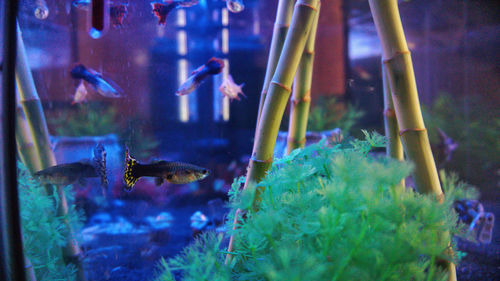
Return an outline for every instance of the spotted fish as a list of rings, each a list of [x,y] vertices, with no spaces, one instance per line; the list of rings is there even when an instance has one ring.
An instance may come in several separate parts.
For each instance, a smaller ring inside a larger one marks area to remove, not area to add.
[[[128,149],[126,149],[125,164],[124,179],[127,191],[131,191],[138,179],[142,177],[155,177],[155,183],[159,186],[165,181],[175,184],[184,184],[196,181],[202,180],[210,174],[209,170],[189,163],[165,161],[163,160],[153,162],[149,164],[141,164],[135,159],[130,156]]]

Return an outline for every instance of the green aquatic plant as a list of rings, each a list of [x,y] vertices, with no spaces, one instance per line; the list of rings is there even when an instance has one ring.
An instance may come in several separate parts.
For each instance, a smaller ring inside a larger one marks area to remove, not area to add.
[[[223,256],[227,253],[221,245],[221,237],[214,234],[207,234],[186,248],[182,254],[161,264],[159,280],[174,280],[172,272],[182,276],[181,280],[392,280],[446,280],[447,272],[436,266],[434,261],[439,258],[456,262],[460,254],[448,255],[448,240],[443,238],[442,233],[463,234],[465,229],[457,223],[457,216],[453,210],[453,203],[456,198],[473,197],[477,195],[464,184],[458,182],[457,177],[447,177],[443,184],[446,195],[442,203],[435,196],[416,193],[410,188],[405,189],[397,188],[403,178],[411,172],[411,165],[387,157],[376,157],[366,153],[366,147],[384,147],[383,137],[376,134],[368,134],[368,140],[341,144],[331,147],[322,142],[298,149],[281,159],[277,159],[259,186],[263,186],[259,210],[253,210],[251,202],[256,190],[241,189],[244,178],[236,178],[229,193],[231,210],[226,228],[231,231],[236,210],[244,210],[245,215],[239,214],[238,227],[229,233],[235,236],[232,262],[225,266]],[[160,279],[165,275],[172,279]]]
[[[119,131],[117,111],[113,106],[103,106],[102,104],[94,103],[90,103],[88,104],[81,104],[76,107],[73,107],[57,111],[57,115],[48,118],[50,127],[55,135],[62,136],[70,136],[74,137],[83,136],[95,136],[116,133]]]
[[[83,219],[83,214],[79,212],[74,208],[74,204],[68,204],[70,207],[65,217],[58,215],[54,206],[54,201],[60,200],[53,191],[52,195],[47,195],[43,187],[35,180],[31,176],[29,172],[23,164],[18,162],[18,184],[20,200],[21,216],[25,255],[32,263],[37,279],[50,281],[55,280],[76,280],[77,268],[71,263],[66,265],[63,259],[61,248],[66,245],[69,235],[68,229],[66,226],[66,220],[69,221],[73,231],[78,231],[81,227]],[[63,189],[69,203],[73,201],[73,193],[70,185]]]
[[[458,148],[454,151],[450,162],[445,164],[445,169],[457,172],[461,177],[478,186],[495,186],[495,171],[499,169],[500,157],[500,119],[498,116],[498,109],[495,105],[484,100],[478,97],[472,97],[468,100],[458,99],[446,93],[440,93],[431,105],[423,107],[423,113],[429,132],[429,136],[430,140],[433,145],[438,145],[440,141],[438,134],[438,128],[445,132],[448,136],[458,143]],[[467,119],[466,109],[469,110]]]
[[[52,117],[48,119],[51,129],[56,135],[63,136],[71,136],[75,137],[82,136],[98,136],[110,134],[117,134],[122,144],[130,148],[135,156],[142,159],[147,158],[153,155],[155,150],[159,146],[159,142],[149,129],[147,120],[136,117],[132,117],[122,120],[119,118],[117,109],[111,106],[107,106],[97,103],[80,104],[76,107],[59,110]]]
[[[356,106],[347,103],[346,109],[342,109],[342,105],[336,97],[320,97],[310,111],[307,127],[309,131],[321,131],[330,130],[336,128],[340,128],[345,133],[350,133],[358,122],[364,115],[365,113]]]

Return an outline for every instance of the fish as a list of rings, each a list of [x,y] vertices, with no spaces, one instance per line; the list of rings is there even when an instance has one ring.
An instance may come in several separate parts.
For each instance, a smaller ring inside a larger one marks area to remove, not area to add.
[[[186,8],[191,7],[198,4],[200,2],[197,0],[165,0],[161,2],[157,1],[154,1],[150,3],[152,7],[153,14],[158,18],[158,24],[161,25],[165,25],[166,23],[166,19],[170,12],[175,9],[178,8]]]
[[[105,97],[112,98],[118,98],[122,97],[123,90],[114,83],[111,79],[105,78],[100,74],[96,71],[86,67],[82,64],[78,64],[70,71],[71,75],[74,79],[82,79],[91,85],[96,92]]]
[[[88,92],[83,82],[83,80],[81,80],[78,86],[75,91],[75,94],[73,98],[72,105],[81,103],[87,101]]]
[[[442,168],[446,163],[450,162],[454,151],[458,148],[458,143],[456,142],[445,133],[442,129],[438,128],[437,129],[439,138],[439,142],[437,145],[435,154],[436,162],[439,168]]]
[[[46,184],[61,185],[65,186],[79,181],[82,183],[88,178],[101,177],[101,184],[103,188],[107,188],[108,183],[105,158],[106,154],[105,150],[102,144],[98,144],[94,150],[94,158],[91,160],[84,160],[76,162],[56,165],[39,171],[34,174],[34,177],[42,184]]]
[[[247,96],[243,93],[242,88],[245,84],[243,83],[239,85],[235,83],[231,75],[229,74],[227,78],[225,78],[219,88],[219,90],[223,95],[231,100],[235,99],[239,101],[240,101],[240,99],[239,95],[240,93],[243,97]]]
[[[158,187],[165,181],[174,184],[186,184],[192,182],[201,180],[205,178],[210,174],[210,170],[188,163],[160,160],[151,162],[150,164],[141,164],[135,159],[131,157],[128,148],[126,148],[125,163],[125,170],[123,176],[124,181],[126,185],[125,190],[131,191],[136,182],[142,177],[155,177],[155,183]]]
[[[243,0],[226,0],[226,3],[227,9],[233,13],[238,13],[244,10],[245,6],[243,2]]]
[[[181,96],[186,95],[191,93],[199,87],[204,80],[210,75],[215,75],[221,73],[224,67],[224,63],[223,60],[213,57],[208,61],[208,62],[201,66],[191,73],[190,77],[183,83],[175,93],[177,96]]]
[[[120,27],[123,25],[123,21],[125,18],[128,12],[128,3],[122,3],[118,4],[110,3],[110,18],[111,24],[115,27]]]
[[[166,19],[169,13],[173,10],[179,6],[179,3],[173,1],[169,3],[155,2],[151,2],[152,9],[153,13],[158,19],[158,25],[165,25],[166,23]]]

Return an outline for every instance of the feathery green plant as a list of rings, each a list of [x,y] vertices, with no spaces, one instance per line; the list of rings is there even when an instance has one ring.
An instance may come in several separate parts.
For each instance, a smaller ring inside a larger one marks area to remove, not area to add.
[[[20,194],[21,215],[25,254],[30,260],[35,270],[37,280],[75,280],[76,268],[71,264],[65,265],[62,256],[61,248],[66,244],[67,236],[67,230],[63,218],[56,216],[56,211],[54,207],[54,200],[58,200],[55,191],[52,196],[46,195],[45,190],[37,181],[32,178],[29,172],[21,162],[18,162],[18,186]],[[74,204],[69,204],[70,208],[68,214],[73,230],[77,232],[82,225],[83,215],[74,208]],[[66,197],[69,202],[73,201],[73,193],[69,185],[65,190]]]
[[[251,207],[253,190],[240,190],[243,178],[236,178],[229,193],[231,210],[228,220],[227,229],[231,229],[235,211],[239,208],[247,212],[239,221],[239,225],[231,234],[236,236],[232,263],[224,265],[224,251],[220,249],[221,237],[213,234],[202,236],[175,258],[161,262],[159,280],[175,280],[171,272],[180,271],[183,280],[446,280],[446,273],[436,266],[434,259],[441,258],[457,261],[459,254],[444,256],[449,243],[441,234],[447,231],[453,234],[464,234],[464,228],[457,224],[457,218],[452,206],[455,198],[476,197],[465,184],[459,183],[456,177],[446,177],[443,184],[447,196],[442,204],[432,195],[417,194],[410,189],[397,188],[399,182],[411,172],[411,165],[388,158],[370,156],[367,149],[386,145],[383,136],[365,132],[366,140],[340,144],[330,147],[323,141],[294,151],[289,155],[275,161],[267,176],[258,184],[264,186],[259,209],[256,213]]]
[[[153,155],[160,143],[154,135],[150,132],[147,121],[138,117],[131,117],[121,121],[117,109],[111,106],[107,106],[97,103],[89,103],[57,111],[55,115],[48,119],[51,129],[57,136],[95,136],[111,134],[117,134],[122,144],[131,148],[135,156],[141,159],[147,158]]]
[[[76,107],[73,107],[57,111],[57,115],[48,119],[50,127],[56,135],[63,136],[91,136],[104,135],[119,132],[117,110],[113,107],[105,107],[96,103],[90,103],[88,104],[81,104]]]
[[[361,118],[364,116],[364,112],[357,107],[350,104],[343,110],[339,110],[340,105],[336,97],[320,97],[319,99],[311,109],[309,116],[307,127],[309,131],[319,131],[330,130],[336,128],[340,128],[344,133],[349,133]]]
[[[488,186],[494,186],[495,176],[495,171],[499,169],[500,157],[500,120],[498,113],[498,108],[482,99],[478,97],[472,97],[467,101],[469,109],[469,119],[466,119],[464,100],[455,98],[446,93],[440,93],[431,106],[423,106],[423,116],[428,128],[430,141],[434,144],[438,144],[439,140],[437,128],[442,130],[459,145],[456,151],[453,152],[452,161],[446,164],[445,168],[458,172],[461,177],[476,185]],[[467,169],[471,169],[468,176]]]

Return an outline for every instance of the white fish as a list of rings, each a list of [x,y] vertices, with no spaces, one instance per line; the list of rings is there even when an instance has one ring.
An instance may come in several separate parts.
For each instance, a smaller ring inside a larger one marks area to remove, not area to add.
[[[245,97],[247,96],[243,93],[242,88],[245,84],[243,83],[239,85],[235,83],[231,75],[228,75],[228,77],[224,79],[222,83],[219,88],[220,92],[226,97],[227,97],[231,100],[235,99],[239,101],[240,99],[239,95],[241,94],[241,95]]]
[[[187,79],[179,88],[175,93],[177,96],[181,96],[189,94],[198,88],[206,78],[210,75],[215,75],[220,73],[224,67],[224,63],[223,60],[213,57],[209,61],[192,72],[190,76]]]
[[[243,0],[226,0],[226,5],[229,11],[230,11],[233,13],[238,13],[244,10],[245,6],[243,2]]]
[[[189,94],[196,90],[201,84],[202,81],[199,81],[197,78],[196,74],[193,74],[179,87],[175,94],[178,96],[181,96]]]
[[[71,104],[73,105],[79,103],[86,102],[87,100],[88,91],[87,90],[83,82],[83,80],[81,80],[80,83],[76,89],[75,94],[73,100]]]

